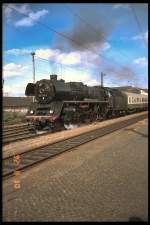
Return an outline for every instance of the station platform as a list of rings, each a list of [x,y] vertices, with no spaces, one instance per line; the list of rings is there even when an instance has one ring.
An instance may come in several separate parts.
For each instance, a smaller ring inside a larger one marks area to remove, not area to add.
[[[21,185],[20,189],[14,189],[13,184],[14,177],[3,181],[3,221],[100,221],[140,221],[148,221],[148,118],[135,124],[102,137],[59,155],[21,173],[20,177]]]

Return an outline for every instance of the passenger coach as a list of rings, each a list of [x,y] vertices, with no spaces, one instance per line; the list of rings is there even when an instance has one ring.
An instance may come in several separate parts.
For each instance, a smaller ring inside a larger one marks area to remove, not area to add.
[[[145,110],[148,108],[148,95],[140,94],[125,92],[124,93],[126,97],[127,106],[128,110],[132,111],[134,110],[138,111],[146,109]]]

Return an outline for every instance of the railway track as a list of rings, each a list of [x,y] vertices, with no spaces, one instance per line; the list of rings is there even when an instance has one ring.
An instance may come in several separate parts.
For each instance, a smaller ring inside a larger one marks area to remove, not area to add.
[[[32,130],[32,131],[28,129],[28,124],[24,124],[21,126],[22,125],[18,126],[10,127],[3,128],[3,144],[7,144],[13,142],[19,141],[24,139],[36,137],[40,135],[40,136],[53,132],[49,130],[45,131],[40,131],[42,132],[38,131],[39,132]],[[61,131],[61,130],[65,128],[60,127],[55,130],[55,132]],[[31,128],[32,128],[31,124],[30,127]]]
[[[32,133],[28,130],[28,126],[29,125],[25,124],[20,125],[22,124],[15,126],[8,126],[3,128],[3,144],[7,144],[11,142],[17,141],[23,139],[32,137],[37,135],[34,131],[34,134],[32,131]]]
[[[95,139],[111,133],[118,130],[135,123],[146,118],[147,118],[147,114],[143,114],[145,115],[138,115],[137,117],[131,118],[127,120],[115,123],[115,124],[108,125],[105,127],[101,128],[73,137],[61,141],[56,143],[51,144],[22,153],[19,155],[20,159],[20,164],[16,167],[13,162],[14,158],[12,156],[7,158],[3,159],[3,177],[7,177],[13,174],[15,170],[20,170],[18,171],[24,170],[41,162],[57,155],[63,152],[86,143]]]
[[[6,125],[3,124],[3,129],[7,129],[10,130],[8,129],[18,128],[24,126],[25,126],[29,123],[26,122],[25,123],[21,123],[8,125],[4,124]]]

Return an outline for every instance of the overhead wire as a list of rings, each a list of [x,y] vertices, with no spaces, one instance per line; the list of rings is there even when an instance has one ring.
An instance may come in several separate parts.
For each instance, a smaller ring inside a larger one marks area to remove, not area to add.
[[[140,23],[137,15],[134,6],[133,8],[133,4],[134,3],[130,4],[130,7],[136,22],[136,23],[141,35],[142,35],[142,41],[143,39],[144,47],[145,45],[147,49],[147,45],[144,35],[142,27],[141,29],[141,24]]]
[[[62,63],[53,63],[58,65],[62,66],[61,67],[60,67],[62,71],[62,67],[64,69],[69,68],[73,69],[74,70],[73,66],[74,68],[74,65],[63,65],[65,64],[62,65]],[[46,63],[51,62],[47,59],[44,59],[40,57],[35,55],[35,58],[43,61],[48,62]],[[82,71],[84,69],[85,71],[85,67],[84,66],[80,66],[77,68],[75,68],[75,70]],[[97,67],[96,66],[96,68],[97,68]],[[87,69],[87,71],[88,71],[88,70]],[[61,75],[62,75],[62,74],[61,73]]]

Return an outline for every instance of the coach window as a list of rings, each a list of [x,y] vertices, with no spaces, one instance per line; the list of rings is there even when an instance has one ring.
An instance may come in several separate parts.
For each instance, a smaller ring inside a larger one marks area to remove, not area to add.
[[[131,103],[131,99],[132,98],[128,97],[128,102]]]

